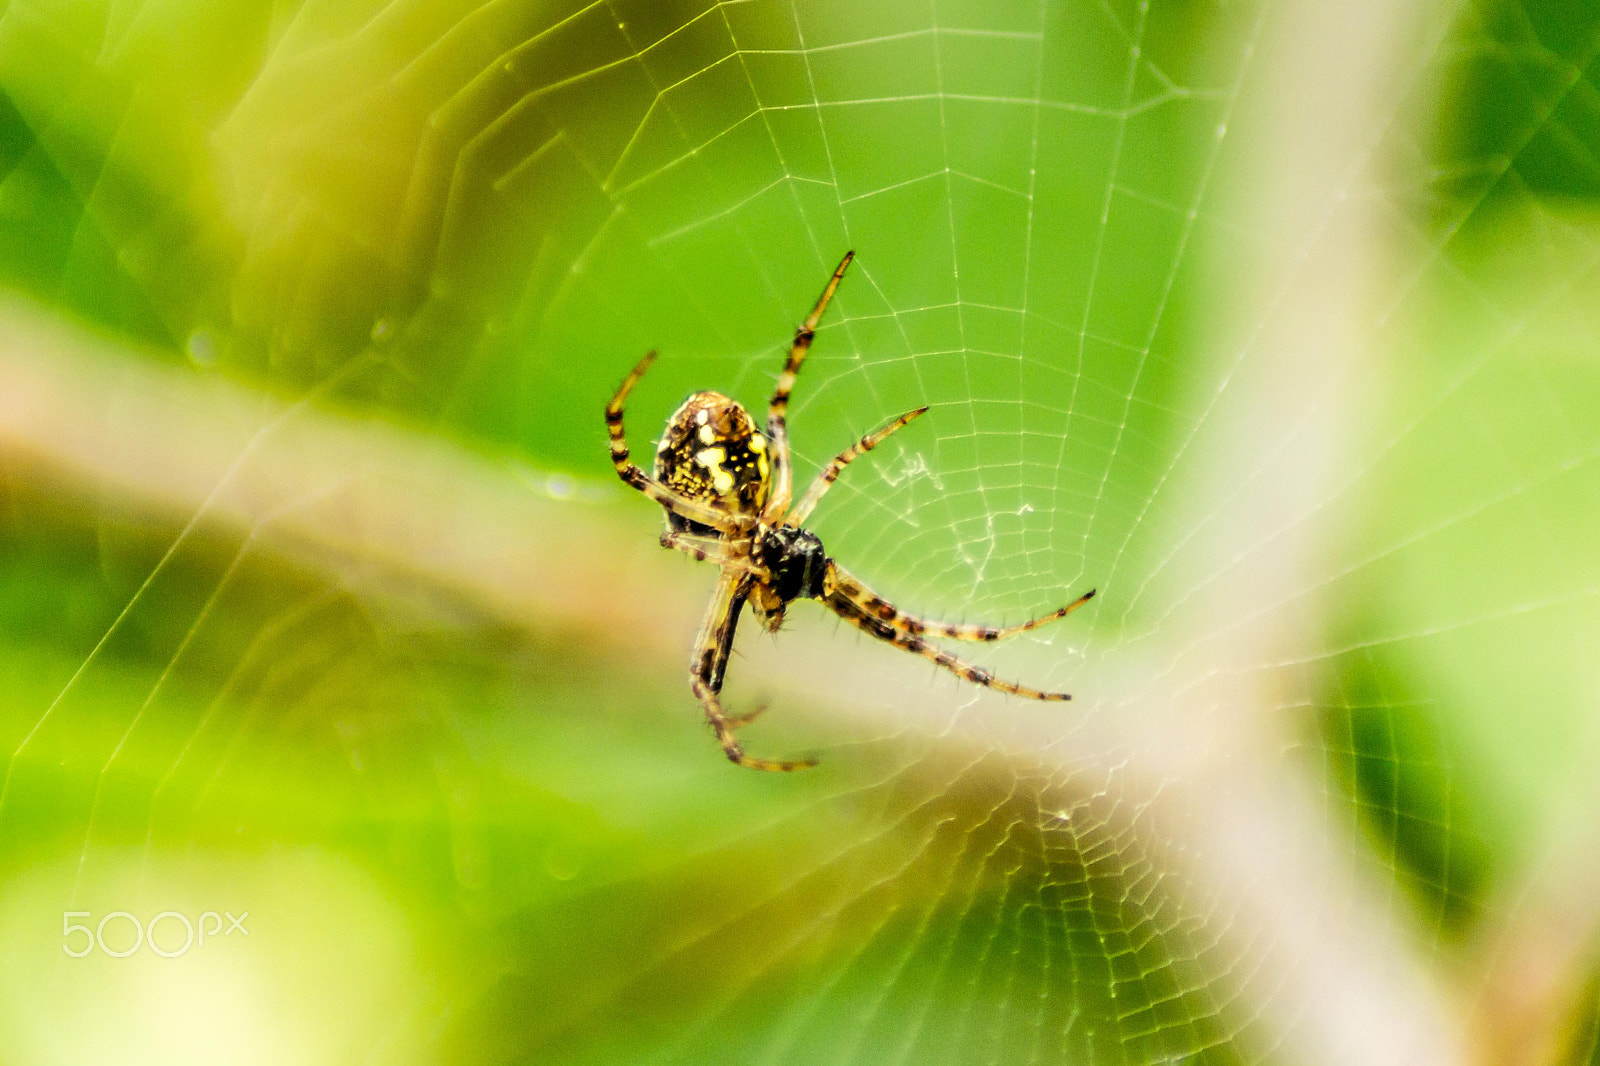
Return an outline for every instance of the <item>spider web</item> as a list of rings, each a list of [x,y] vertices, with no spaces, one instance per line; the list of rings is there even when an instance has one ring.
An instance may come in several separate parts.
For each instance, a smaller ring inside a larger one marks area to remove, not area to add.
[[[1596,619],[1596,106],[1594,18],[1540,2],[1314,12],[1283,3],[244,3],[12,3],[0,18],[7,284],[82,332],[15,305],[5,457],[0,943],[0,1028],[17,1061],[208,1061],[244,1040],[274,1061],[1457,1062],[1478,1039],[1442,1003],[1492,997],[1526,945],[1590,943],[1593,907],[1561,909],[1589,862]],[[728,676],[730,704],[773,707],[746,737],[759,755],[818,750],[822,769],[789,777],[732,773],[699,729],[680,666],[713,575],[654,548],[659,516],[610,478],[599,410],[640,352],[662,352],[627,411],[637,454],[685,392],[712,387],[760,408],[792,331],[844,249],[858,253],[803,370],[789,419],[801,481],[864,432],[917,405],[933,410],[844,473],[812,521],[835,557],[904,609],[952,620],[1012,623],[1098,589],[1072,619],[997,647],[954,648],[1001,674],[1075,695],[1065,709],[987,696],[799,604],[781,637],[743,632]],[[249,909],[253,934],[172,959],[61,956],[57,912],[200,912]]]

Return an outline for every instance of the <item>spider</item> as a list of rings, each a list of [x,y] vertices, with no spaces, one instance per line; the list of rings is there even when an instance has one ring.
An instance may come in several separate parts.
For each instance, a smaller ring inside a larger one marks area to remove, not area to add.
[[[711,390],[693,393],[670,418],[656,451],[653,477],[631,462],[625,436],[623,406],[630,392],[657,357],[648,352],[620,385],[605,411],[612,461],[621,480],[664,507],[667,526],[660,543],[721,567],[717,586],[695,641],[690,664],[690,685],[728,758],[739,766],[768,771],[793,771],[817,765],[815,759],[781,761],[752,757],[739,744],[734,731],[754,719],[762,710],[731,716],[722,706],[720,694],[738,619],[746,603],[769,632],[777,632],[791,601],[816,598],[844,620],[876,638],[923,656],[969,682],[1031,699],[1058,702],[1072,697],[1008,682],[925,641],[924,634],[965,641],[994,641],[1026,632],[1067,615],[1094,597],[1094,589],[1047,615],[1006,627],[931,621],[902,612],[828,557],[819,538],[801,525],[847,465],[929,410],[926,406],[907,412],[845,449],[822,469],[798,503],[791,508],[791,462],[786,423],[787,402],[819,321],[855,254],[847,251],[795,336],[771,400],[764,432],[741,404]]]

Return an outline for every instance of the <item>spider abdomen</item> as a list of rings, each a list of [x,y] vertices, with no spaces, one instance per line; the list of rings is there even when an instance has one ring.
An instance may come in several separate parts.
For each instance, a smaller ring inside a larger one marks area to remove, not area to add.
[[[757,515],[766,504],[770,492],[771,472],[766,439],[742,405],[718,393],[706,391],[691,395],[670,418],[658,445],[655,463],[655,479],[681,497],[712,506],[731,515]],[[676,531],[707,535],[716,531],[678,515],[668,509],[668,523]]]
[[[755,551],[758,560],[772,575],[771,588],[782,604],[786,604],[798,598],[818,598],[825,594],[823,583],[827,568],[828,558],[820,540],[815,534],[801,528],[789,526],[763,527]]]

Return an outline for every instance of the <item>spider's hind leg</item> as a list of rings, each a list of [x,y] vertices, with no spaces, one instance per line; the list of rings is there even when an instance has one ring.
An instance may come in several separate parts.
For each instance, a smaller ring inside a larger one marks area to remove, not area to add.
[[[996,627],[979,624],[945,622],[927,619],[905,612],[869,589],[850,573],[830,561],[830,584],[834,594],[851,603],[864,614],[898,631],[914,636],[926,634],[961,641],[992,642],[1021,634],[1062,618],[1076,610],[1095,596],[1095,590],[1088,591],[1070,603],[1045,615],[1009,626]]]
[[[1043,701],[1067,701],[1073,697],[1067,693],[1045,691],[995,677],[988,669],[966,661],[928,642],[917,635],[900,629],[870,614],[859,605],[835,591],[823,598],[823,603],[846,621],[874,637],[924,657],[966,681],[1021,697]]]

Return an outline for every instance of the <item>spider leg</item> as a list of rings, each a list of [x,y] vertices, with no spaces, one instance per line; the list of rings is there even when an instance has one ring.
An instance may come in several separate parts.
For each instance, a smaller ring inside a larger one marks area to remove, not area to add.
[[[725,566],[735,558],[721,537],[701,535],[668,529],[663,531],[659,540],[662,547],[681,551],[700,561],[711,561]]]
[[[766,704],[761,704],[751,711],[735,716],[727,716],[725,720],[731,728],[739,728],[752,722],[768,709]]]
[[[816,766],[816,760],[774,761],[747,755],[734,736],[735,728],[748,722],[760,710],[744,716],[728,716],[720,704],[720,691],[739,615],[749,594],[754,578],[730,568],[724,568],[698,635],[690,665],[691,688],[700,703],[728,758],[739,765],[763,771],[792,771]]]
[[[645,355],[624,380],[605,409],[611,458],[615,469],[622,481],[672,511],[692,521],[729,533],[743,532],[751,524],[750,520],[735,518],[724,512],[685,498],[657,482],[631,461],[625,437],[623,407],[628,394],[656,358],[657,352],[651,351]]]
[[[835,595],[849,601],[863,614],[896,630],[914,636],[926,633],[944,638],[965,641],[991,642],[1021,634],[1064,617],[1082,606],[1095,596],[1095,590],[1090,590],[1069,604],[1045,615],[1012,626],[995,627],[979,624],[951,623],[925,619],[902,611],[870,590],[853,575],[829,560],[829,579]]]
[[[759,579],[771,578],[766,570],[758,566],[749,558],[747,553],[742,554],[721,537],[701,535],[670,530],[662,531],[659,541],[662,547],[681,551],[700,561],[710,561],[725,568],[731,568]]]
[[[891,624],[869,614],[851,600],[835,592],[823,597],[823,603],[846,621],[875,637],[922,656],[970,682],[1022,697],[1045,701],[1063,701],[1072,699],[1070,694],[1043,691],[994,677],[987,669],[967,662],[929,643],[918,636],[895,628]]]
[[[831,276],[816,304],[795,334],[786,363],[778,378],[769,406],[766,434],[773,446],[770,457],[773,469],[773,491],[763,514],[773,516],[782,514],[788,507],[791,493],[790,457],[787,439],[786,418],[788,400],[796,381],[798,371],[811,345],[816,327],[853,257],[853,251],[848,251]]]
[[[816,477],[801,500],[784,520],[786,525],[797,526],[802,524],[832,484],[848,464],[874,448],[895,432],[930,409],[925,406],[906,413],[878,430],[868,434],[834,458]]]

